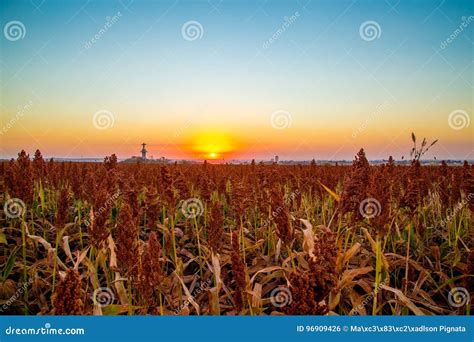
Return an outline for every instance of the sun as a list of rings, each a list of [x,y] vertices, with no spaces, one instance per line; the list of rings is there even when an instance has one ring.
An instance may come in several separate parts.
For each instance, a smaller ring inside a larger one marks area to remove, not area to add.
[[[220,159],[224,160],[228,158],[232,155],[232,153],[238,149],[236,138],[233,135],[226,131],[209,127],[198,130],[189,136],[184,142],[185,149],[189,149],[191,153],[200,159],[218,160]]]

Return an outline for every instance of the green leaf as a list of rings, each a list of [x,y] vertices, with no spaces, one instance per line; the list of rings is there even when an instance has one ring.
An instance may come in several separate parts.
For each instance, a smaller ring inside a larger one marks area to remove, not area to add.
[[[4,281],[7,279],[11,272],[14,266],[16,259],[16,254],[19,249],[18,245],[17,247],[14,248],[7,261],[5,267],[3,271],[2,277],[2,281]]]
[[[107,315],[108,316],[113,315],[117,315],[121,314],[126,313],[129,311],[129,307],[128,305],[112,304],[110,305],[109,305],[102,307],[102,311],[103,315]]]
[[[340,201],[340,196],[329,188],[319,181],[318,181],[321,186],[338,202]]]
[[[7,242],[6,235],[2,232],[0,232],[0,243],[7,244]]]

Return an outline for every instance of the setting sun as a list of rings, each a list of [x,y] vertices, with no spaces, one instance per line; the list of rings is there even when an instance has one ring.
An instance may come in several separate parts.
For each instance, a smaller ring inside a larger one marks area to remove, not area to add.
[[[196,157],[200,159],[217,159],[219,158],[226,159],[232,156],[235,152],[239,150],[239,144],[237,143],[237,139],[227,132],[213,128],[208,128],[204,130],[200,130],[194,134],[189,136],[189,139],[185,143],[186,148]]]

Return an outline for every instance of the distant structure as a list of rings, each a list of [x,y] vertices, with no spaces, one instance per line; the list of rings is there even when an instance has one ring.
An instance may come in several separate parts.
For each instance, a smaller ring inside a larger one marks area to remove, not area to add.
[[[164,157],[162,157],[158,159],[154,159],[152,155],[149,159],[147,156],[146,142],[141,144],[142,148],[141,151],[140,149],[141,155],[137,156],[132,156],[120,162],[125,163],[153,163],[168,164],[172,162],[174,162],[173,161]]]
[[[275,163],[278,163],[279,161],[279,157],[277,154],[275,157]]]
[[[145,147],[147,145],[144,143],[142,143],[141,156],[142,159],[145,160],[147,159],[146,155],[147,151]]]

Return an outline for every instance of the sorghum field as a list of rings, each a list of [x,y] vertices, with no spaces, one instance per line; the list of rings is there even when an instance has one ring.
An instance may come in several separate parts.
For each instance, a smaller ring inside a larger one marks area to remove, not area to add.
[[[114,154],[101,163],[81,163],[45,161],[38,150],[32,158],[22,150],[14,160],[0,164],[2,205],[0,243],[1,287],[1,314],[152,315],[411,315],[472,314],[474,244],[473,239],[474,182],[472,165],[456,166],[422,166],[416,157],[409,167],[396,165],[391,158],[385,165],[370,166],[362,149],[351,166],[331,165],[270,165],[256,164],[242,165],[118,163]]]

